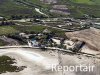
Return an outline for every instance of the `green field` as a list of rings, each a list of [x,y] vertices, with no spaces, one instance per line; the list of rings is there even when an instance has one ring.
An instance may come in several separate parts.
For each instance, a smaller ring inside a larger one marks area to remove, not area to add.
[[[29,0],[31,1],[28,0],[0,0],[0,10],[3,10],[1,11],[0,12],[0,16],[9,17],[13,15],[17,15],[30,16],[31,17],[35,15],[41,15],[34,10],[35,7],[39,7],[40,9],[40,7],[45,9],[48,8],[48,5],[43,4],[38,0]],[[29,5],[25,4],[21,4],[21,2],[24,2],[31,4]],[[17,1],[21,1],[19,2]]]
[[[0,0],[0,10],[3,10],[1,11],[0,12],[0,16],[7,16],[5,17],[12,15],[21,15],[22,14],[27,15],[32,14],[32,10],[31,10],[26,7],[15,4],[16,3],[10,0]]]
[[[41,26],[0,26],[0,35],[4,35],[13,34],[21,32],[41,32],[47,27]]]
[[[90,0],[72,0],[73,2],[80,3],[92,4],[93,4],[95,3]]]
[[[69,2],[65,3],[68,5],[69,3],[69,8],[71,12],[71,16],[70,14],[71,17],[79,18],[84,16],[84,14],[86,14],[90,16],[91,17],[100,17],[100,0],[66,0]]]
[[[88,4],[93,5],[91,4],[96,5],[98,5],[96,4],[100,5],[100,0],[71,0],[72,2],[79,3]]]
[[[0,10],[3,10],[1,11],[0,12],[0,16],[3,16],[8,18],[12,16],[12,15],[16,16],[16,15],[20,16],[21,15],[25,17],[25,16],[34,17],[32,16],[38,17],[36,16],[40,17],[42,16],[33,9],[36,7],[37,7],[41,9],[41,11],[45,13],[51,17],[59,17],[63,16],[67,17],[68,16],[51,13],[48,11],[51,9],[52,5],[45,4],[41,2],[39,1],[41,0],[0,0]],[[100,8],[99,10],[100,6],[100,0],[59,0],[59,3],[57,4],[66,4],[67,6],[70,10],[71,15],[69,16],[75,17],[79,17],[84,15],[85,14],[92,15],[98,17],[100,17]],[[29,3],[30,5],[25,4],[25,3]],[[23,2],[24,2],[24,4],[20,4]]]
[[[20,32],[37,32],[35,33],[40,32],[41,32],[47,27],[41,26],[35,25],[37,26],[12,26],[14,29],[19,31]]]
[[[100,0],[92,0],[94,3],[95,1],[95,3],[100,5]]]
[[[65,32],[57,29],[50,28],[43,26],[36,25],[30,26],[17,26],[11,25],[13,26],[0,26],[0,35],[7,35],[12,34],[25,32],[32,33],[42,33],[45,28],[46,30],[46,28],[50,30],[50,31],[54,33],[58,36],[65,36]]]
[[[0,26],[0,35],[4,35],[16,33],[19,31],[10,26]]]

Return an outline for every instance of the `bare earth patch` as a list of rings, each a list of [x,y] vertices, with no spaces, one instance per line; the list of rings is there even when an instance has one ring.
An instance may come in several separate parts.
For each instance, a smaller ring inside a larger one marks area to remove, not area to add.
[[[69,32],[66,33],[66,36],[72,39],[77,39],[81,41],[84,41],[88,47],[94,50],[99,51],[100,51],[100,30],[99,29],[91,28],[90,29],[80,30],[82,31]]]

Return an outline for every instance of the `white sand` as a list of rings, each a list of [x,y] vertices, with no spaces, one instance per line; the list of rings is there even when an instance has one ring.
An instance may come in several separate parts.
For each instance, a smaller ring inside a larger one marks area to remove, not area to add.
[[[10,73],[9,72],[1,74],[2,75],[100,75],[100,72],[96,69],[96,73],[95,70],[93,73],[89,72],[91,73],[87,72],[86,73],[80,72],[64,72],[64,74],[61,73],[63,73],[62,71],[58,72],[54,71],[51,70],[51,66],[50,65],[54,64],[58,65],[59,64],[58,59],[58,55],[57,51],[50,51],[52,50],[46,51],[42,51],[38,49],[29,49],[21,48],[15,49],[17,48],[13,48],[9,49],[0,49],[0,55],[6,55],[16,59],[17,64],[14,65],[20,66],[24,66],[28,67],[26,68],[22,71],[18,72],[14,72]],[[71,65],[87,64],[95,65],[99,68],[98,70],[100,70],[100,64],[98,64],[98,62],[100,63],[100,61],[93,58],[88,58],[84,56],[74,55],[65,54],[61,54],[60,56],[61,58],[61,62],[63,66],[66,65],[64,66]],[[80,57],[81,57],[81,59],[77,58]]]
[[[38,75],[38,71],[42,72],[40,71],[44,70],[42,71],[50,70],[51,70],[51,69],[50,65],[53,64],[58,65],[58,60],[54,58],[50,58],[49,56],[49,58],[44,56],[40,53],[40,55],[38,52],[27,49],[26,50],[24,49],[18,48],[20,49],[11,48],[13,49],[1,49],[0,51],[0,55],[6,55],[16,59],[17,63],[17,64],[14,65],[21,66],[27,66],[27,68],[22,71],[18,73],[6,73],[1,75],[18,75],[16,74],[23,75],[34,75],[32,74]],[[27,73],[28,72],[30,73]]]

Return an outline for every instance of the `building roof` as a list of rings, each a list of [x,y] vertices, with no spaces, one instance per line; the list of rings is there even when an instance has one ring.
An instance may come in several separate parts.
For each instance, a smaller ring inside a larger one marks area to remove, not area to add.
[[[42,31],[44,32],[42,33],[49,33],[52,32],[47,29],[46,29]]]

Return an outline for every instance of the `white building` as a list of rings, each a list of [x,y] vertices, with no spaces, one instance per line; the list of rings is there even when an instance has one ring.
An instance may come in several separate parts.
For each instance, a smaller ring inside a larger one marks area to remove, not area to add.
[[[52,38],[52,41],[58,45],[62,44],[61,43],[61,40],[54,38]]]
[[[74,47],[75,43],[73,41],[69,40],[65,40],[64,43],[64,44],[66,47],[66,49],[69,49]]]

